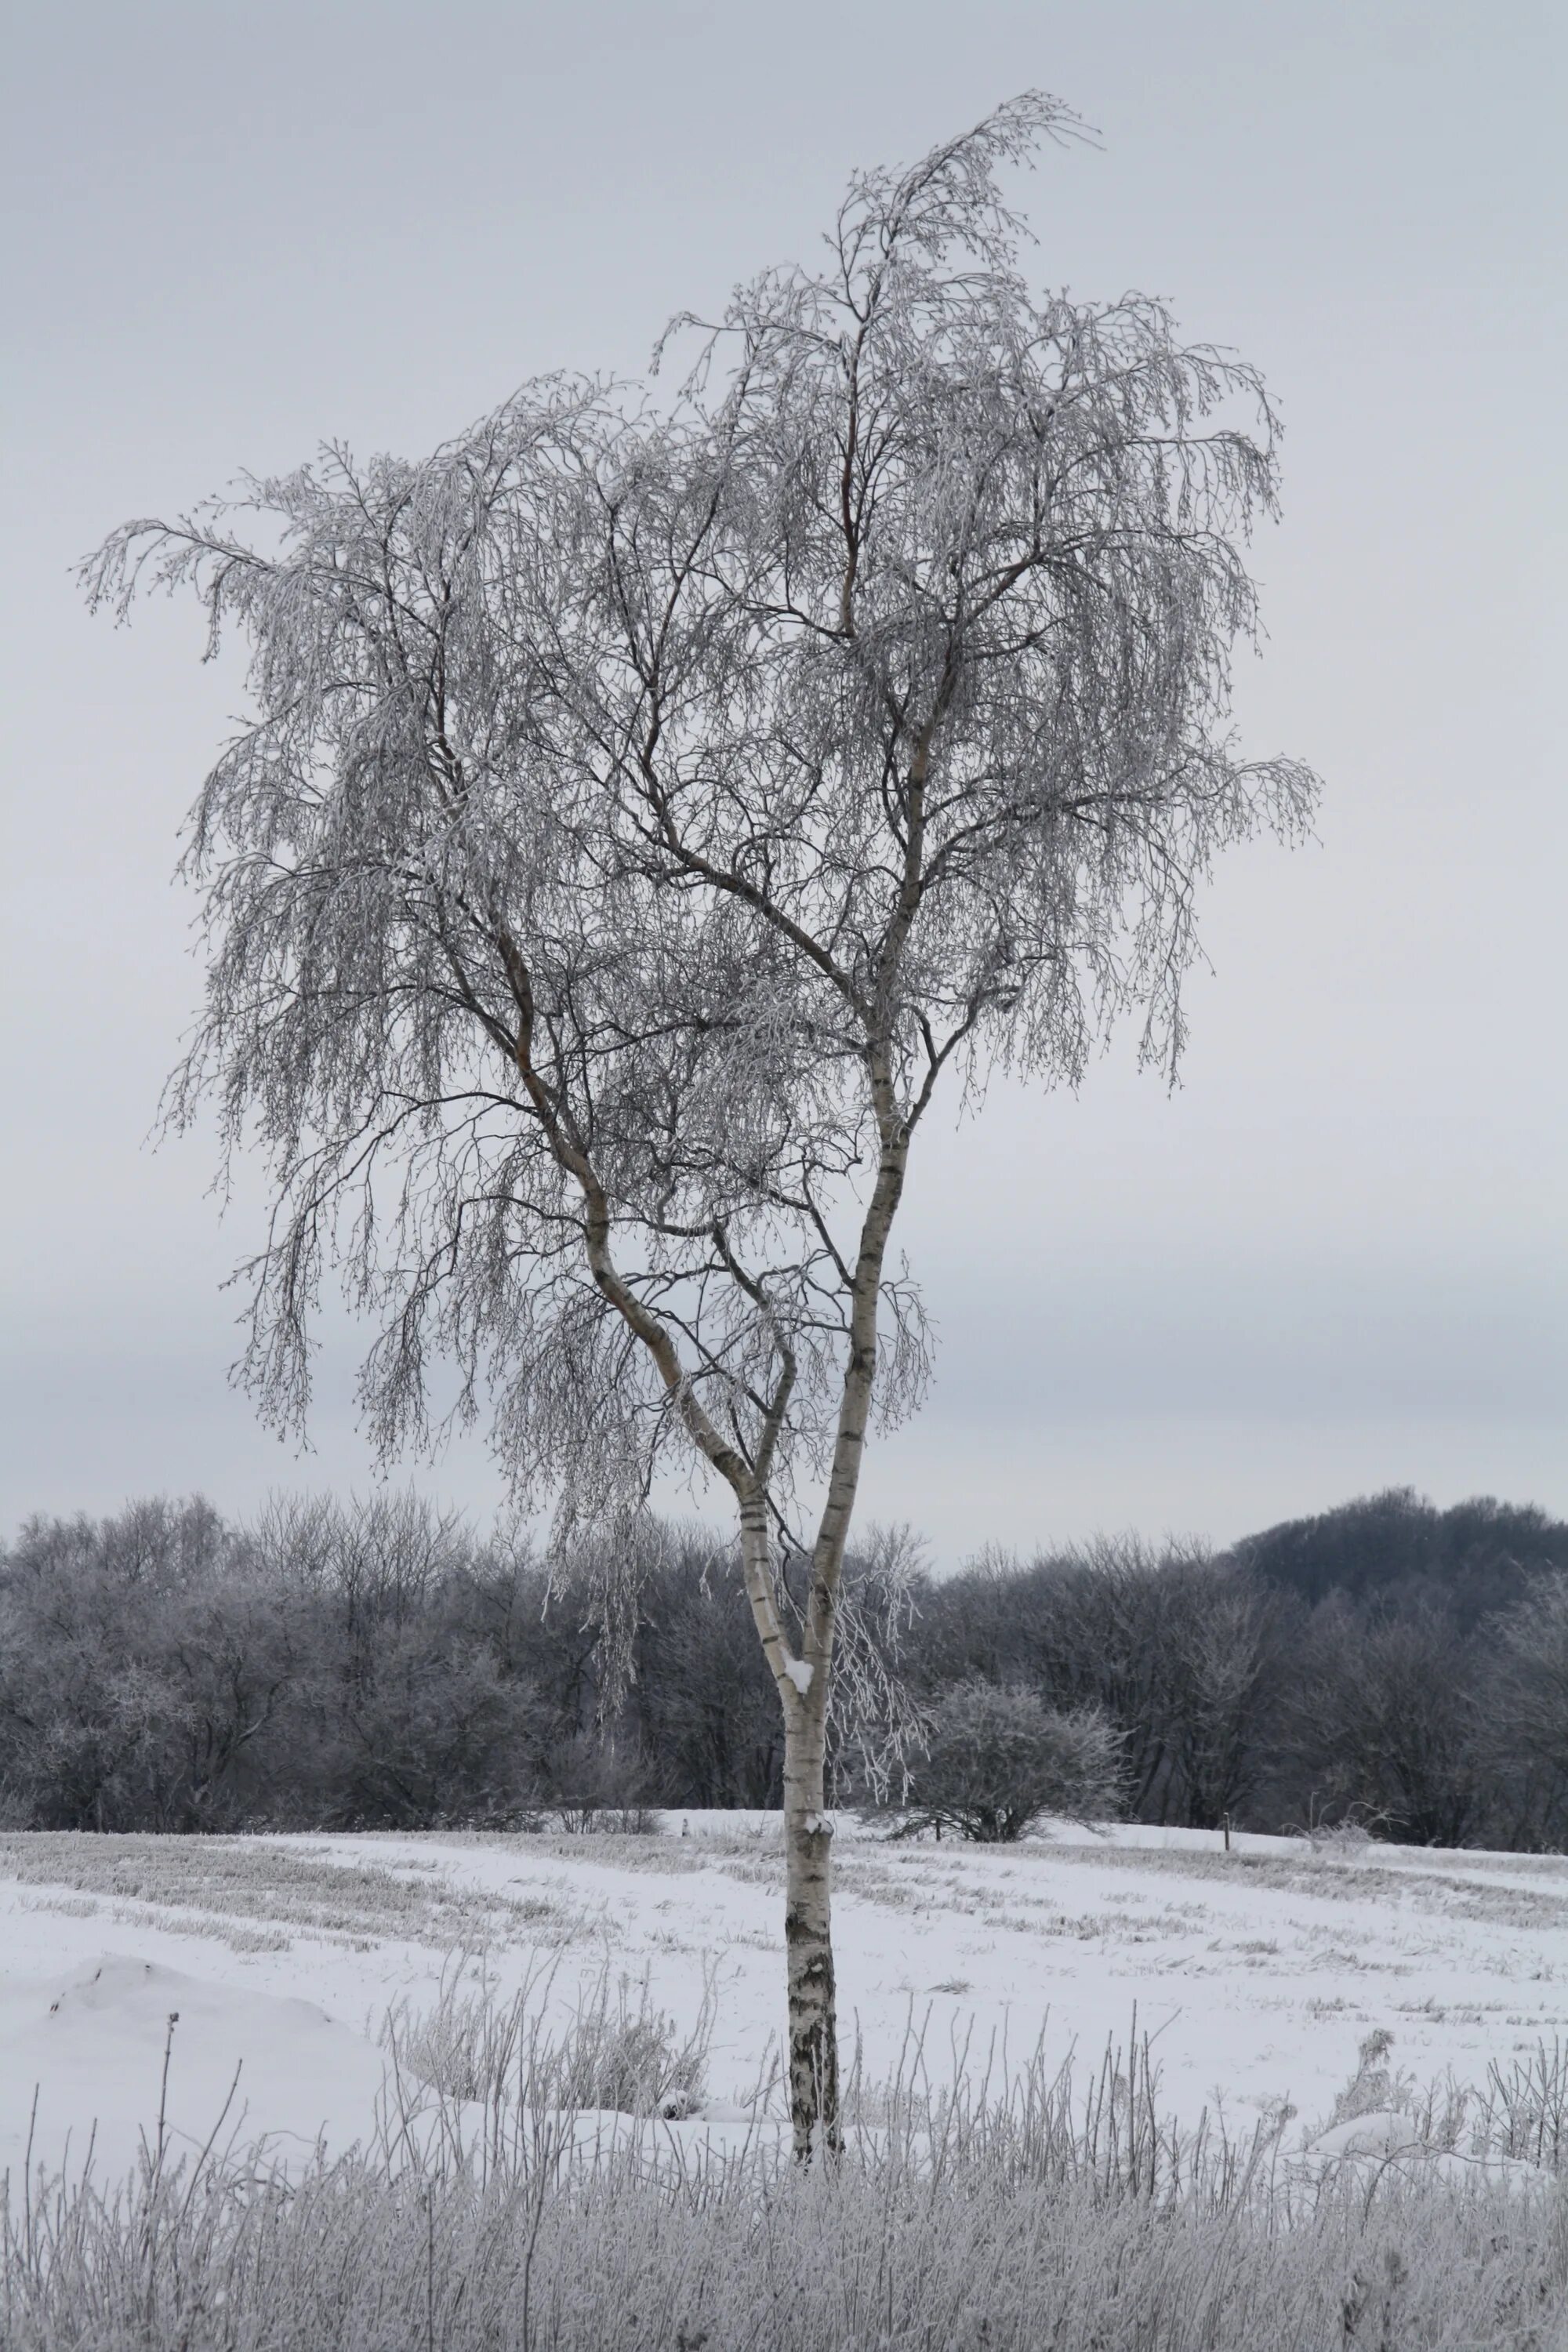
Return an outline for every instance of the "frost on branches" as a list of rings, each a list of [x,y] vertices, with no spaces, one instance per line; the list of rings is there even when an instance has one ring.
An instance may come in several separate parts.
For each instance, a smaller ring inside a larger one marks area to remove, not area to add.
[[[1228,730],[1230,650],[1258,622],[1244,540],[1276,499],[1275,418],[1250,367],[1179,337],[1164,306],[1137,295],[1096,304],[1033,290],[997,173],[1078,128],[1055,100],[1026,95],[908,169],[857,175],[815,263],[764,270],[696,334],[694,366],[674,394],[584,377],[540,378],[424,460],[356,459],[344,446],[174,521],[126,525],[86,568],[91,598],[123,613],[141,588],[189,589],[249,646],[251,708],[195,803],[184,869],[205,896],[206,1012],[167,1103],[176,1129],[216,1100],[226,1146],[270,1170],[275,1215],[252,1260],[246,1375],[266,1413],[298,1423],[309,1405],[310,1321],[329,1275],[376,1330],[360,1378],[365,1422],[386,1455],[431,1440],[430,1366],[458,1366],[458,1418],[486,1412],[520,1498],[554,1497],[561,1539],[635,1518],[667,1456],[716,1480],[733,1504],[745,1586],[784,1723],[792,2104],[801,2151],[837,2138],[837,2068],[823,1769],[846,1554],[866,1437],[917,1403],[929,1361],[918,1293],[890,1245],[914,1139],[940,1087],[977,1097],[994,1066],[1070,1086],[1119,1015],[1135,1019],[1146,1059],[1175,1066],[1197,889],[1218,850],[1259,830],[1300,831],[1315,785],[1295,761],[1243,760]],[[785,1554],[806,1563],[798,1611],[782,1591]]]

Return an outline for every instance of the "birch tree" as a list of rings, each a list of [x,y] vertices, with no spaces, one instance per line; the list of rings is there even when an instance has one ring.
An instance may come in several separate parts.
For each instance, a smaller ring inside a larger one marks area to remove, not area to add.
[[[312,1311],[334,1273],[375,1331],[360,1376],[366,1425],[388,1456],[433,1438],[430,1368],[456,1363],[459,1417],[485,1412],[520,1497],[552,1496],[561,1543],[595,1530],[607,1579],[661,1463],[689,1464],[733,1509],[741,1574],[784,1722],[790,2105],[798,2150],[837,2143],[838,2116],[825,1743],[843,1671],[842,1571],[868,1435],[917,1403],[928,1365],[919,1296],[891,1245],[915,1138],[939,1092],[976,1095],[994,1068],[1070,1087],[1118,1018],[1132,1018],[1145,1060],[1174,1070],[1199,886],[1226,844],[1306,823],[1314,780],[1291,760],[1244,760],[1228,727],[1229,657],[1258,625],[1245,540],[1276,499],[1275,415],[1252,368],[1181,339],[1160,301],[1033,292],[999,175],[1078,127],[1055,100],[1028,94],[906,169],[856,176],[815,264],[766,269],[710,321],[676,321],[694,364],[679,387],[539,379],[422,462],[356,461],[345,446],[176,520],[124,526],[88,565],[89,593],[123,613],[141,588],[190,589],[249,646],[251,708],[195,803],[185,866],[205,895],[206,1009],[168,1099],[176,1127],[216,1102],[227,1153],[258,1156],[270,1175],[272,1223],[251,1261],[246,1373],[265,1412],[298,1423],[308,1407]]]

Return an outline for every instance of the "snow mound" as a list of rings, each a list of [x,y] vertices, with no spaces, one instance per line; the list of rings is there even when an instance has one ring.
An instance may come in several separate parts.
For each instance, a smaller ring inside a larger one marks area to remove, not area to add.
[[[1337,2170],[1371,2173],[1384,2169],[1397,2169],[1421,2178],[1500,2184],[1521,2188],[1547,2184],[1551,2176],[1534,2164],[1491,2151],[1466,2154],[1435,2146],[1416,2137],[1409,2116],[1393,2109],[1378,2109],[1352,2117],[1315,2136],[1305,2151],[1308,2170],[1323,2177]]]
[[[1416,2145],[1409,2116],[1392,2109],[1379,2109],[1359,2115],[1318,2135],[1311,2144],[1312,2152],[1327,2160],[1351,2155],[1386,2157],[1405,2151]]]
[[[196,2157],[216,2127],[219,2145],[259,2143],[262,2158],[285,2163],[307,2157],[321,2138],[335,2152],[371,2137],[384,2077],[384,2057],[370,2042],[309,2001],[205,1980],[139,1958],[109,1953],[59,1979],[0,1985],[0,2171],[19,2183],[32,2135],[31,2170],[79,2173],[91,2147],[94,2177],[105,2182],[121,2177],[156,2139],[165,2046],[169,2052],[164,2117],[168,2160]]]

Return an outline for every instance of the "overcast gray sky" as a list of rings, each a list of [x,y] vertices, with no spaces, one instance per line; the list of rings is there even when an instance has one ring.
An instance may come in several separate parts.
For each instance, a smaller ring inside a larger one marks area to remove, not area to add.
[[[1392,1482],[1568,1507],[1563,523],[1564,11],[1514,0],[791,0],[790,6],[508,0],[206,0],[184,5],[58,0],[15,16],[9,37],[6,667],[4,1373],[0,1530],[29,1510],[104,1510],[133,1493],[200,1489],[242,1511],[275,1485],[367,1486],[349,1393],[353,1332],[340,1326],[325,1359],[312,1458],[281,1451],[225,1383],[237,1299],[219,1283],[257,1229],[254,1200],[218,1218],[203,1139],[150,1155],[142,1141],[198,989],[186,902],[169,887],[177,827],[240,691],[232,667],[201,668],[195,609],[152,607],[128,634],[84,615],[68,569],[111,524],[305,457],[323,436],[416,454],[543,367],[637,369],[673,309],[715,309],[735,278],[809,247],[854,165],[908,159],[1025,86],[1051,89],[1101,130],[1104,150],[1049,153],[1026,190],[1042,279],[1085,295],[1164,293],[1191,334],[1232,343],[1264,369],[1287,417],[1285,520],[1256,549],[1272,641],[1241,677],[1241,719],[1251,747],[1306,757],[1328,787],[1316,845],[1235,855],[1211,895],[1183,1090],[1136,1075],[1125,1041],[1071,1099],[995,1091],[979,1119],[924,1137],[904,1241],[942,1334],[936,1388],[921,1421],[874,1457],[866,1508],[925,1528],[939,1558],[1129,1526],[1227,1536]],[[500,1485],[478,1440],[419,1475],[485,1513]],[[992,1247],[1021,1195],[1026,1235],[1022,1268]]]

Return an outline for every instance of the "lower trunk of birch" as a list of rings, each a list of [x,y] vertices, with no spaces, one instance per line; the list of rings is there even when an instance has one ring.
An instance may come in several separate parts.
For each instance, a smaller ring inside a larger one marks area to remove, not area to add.
[[[802,1707],[804,1719],[785,1727],[784,1802],[790,2108],[795,2155],[803,2161],[841,2147],[835,1976],[831,1939],[830,1895],[832,1825],[825,1811],[824,1756],[825,1734],[820,1707]]]

